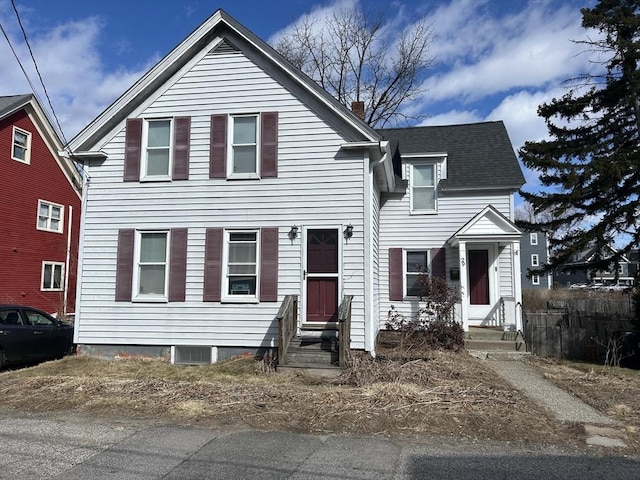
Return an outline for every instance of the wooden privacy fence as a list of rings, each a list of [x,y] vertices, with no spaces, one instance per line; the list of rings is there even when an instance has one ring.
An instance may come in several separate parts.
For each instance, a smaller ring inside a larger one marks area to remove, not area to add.
[[[635,330],[629,317],[617,315],[598,313],[581,313],[577,311],[567,311],[552,310],[545,312],[524,312],[524,332],[527,350],[538,356],[549,356],[569,359],[595,361],[604,357],[609,340],[614,332]]]

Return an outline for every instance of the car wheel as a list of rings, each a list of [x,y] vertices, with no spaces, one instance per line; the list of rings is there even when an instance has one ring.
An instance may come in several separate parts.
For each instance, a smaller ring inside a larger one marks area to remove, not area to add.
[[[6,363],[6,359],[5,354],[3,350],[0,350],[0,369],[1,371],[4,367]]]

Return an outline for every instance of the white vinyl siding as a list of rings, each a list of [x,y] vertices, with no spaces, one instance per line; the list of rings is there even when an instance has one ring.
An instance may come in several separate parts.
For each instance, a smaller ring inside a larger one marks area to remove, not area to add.
[[[124,148],[124,121],[113,137],[99,146],[109,157],[102,165],[88,167],[91,178],[84,220],[84,242],[81,284],[82,296],[77,338],[80,343],[160,345],[199,345],[265,347],[277,345],[277,323],[273,320],[285,295],[294,294],[301,298],[303,228],[335,228],[337,224],[353,224],[354,235],[347,243],[341,235],[343,259],[343,280],[340,298],[347,293],[355,296],[352,306],[352,348],[364,348],[364,334],[363,157],[362,152],[340,151],[340,146],[350,139],[340,134],[307,106],[304,100],[283,87],[287,79],[272,79],[267,72],[240,53],[206,54],[184,69],[183,77],[161,89],[141,109],[130,116],[145,117],[191,116],[189,180],[185,182],[151,183],[123,182]],[[262,302],[252,305],[229,302],[202,302],[206,228],[222,228],[226,230],[251,230],[276,226],[279,231],[278,268],[278,302]],[[119,228],[153,229],[188,228],[188,236],[185,302],[161,304],[114,302],[117,234]],[[278,111],[278,178],[264,178],[260,181],[209,179],[210,123],[212,114],[237,114]],[[297,238],[292,241],[287,235],[293,225],[301,227]]]
[[[402,248],[406,250],[423,250],[427,248],[442,248],[451,236],[488,205],[492,205],[506,217],[510,217],[510,197],[508,192],[483,193],[469,192],[444,193],[438,197],[438,215],[424,216],[410,214],[408,170],[405,170],[405,180],[397,181],[395,192],[383,194],[383,206],[380,213],[380,321],[382,328],[392,304],[400,312],[410,317],[415,310],[417,298],[403,302],[389,301],[389,261],[388,254],[389,248]],[[494,265],[498,270],[498,294],[504,296],[513,295],[511,260],[511,249],[508,245],[498,249],[498,258]],[[460,268],[457,248],[446,248],[446,275],[449,282],[450,270]],[[439,171],[442,164],[436,163]],[[402,167],[408,169],[408,164]]]

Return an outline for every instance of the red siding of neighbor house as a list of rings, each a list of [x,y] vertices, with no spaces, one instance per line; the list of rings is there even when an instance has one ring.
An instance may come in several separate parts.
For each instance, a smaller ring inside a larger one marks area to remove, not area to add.
[[[42,261],[65,263],[68,237],[70,206],[73,212],[67,308],[67,312],[74,312],[81,205],[80,198],[25,110],[21,110],[0,121],[0,303],[18,303],[33,306],[48,312],[62,312],[64,291],[41,291]],[[64,228],[61,234],[36,229],[39,199],[64,206]],[[31,148],[30,163],[26,164],[12,159],[12,134],[14,125],[23,130],[31,132]]]

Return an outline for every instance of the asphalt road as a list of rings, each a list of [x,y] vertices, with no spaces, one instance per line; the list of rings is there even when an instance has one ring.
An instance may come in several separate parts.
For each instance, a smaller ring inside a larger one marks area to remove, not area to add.
[[[125,480],[180,479],[268,480],[273,479],[492,479],[561,479],[565,480],[595,478],[640,479],[640,458],[621,457],[599,451],[563,451],[555,447],[531,449],[505,444],[492,444],[445,438],[425,438],[403,441],[384,438],[357,438],[332,435],[322,436],[290,433],[241,430],[229,431],[145,423],[109,422],[85,418],[25,418],[0,416],[0,479],[46,479],[121,479]]]

